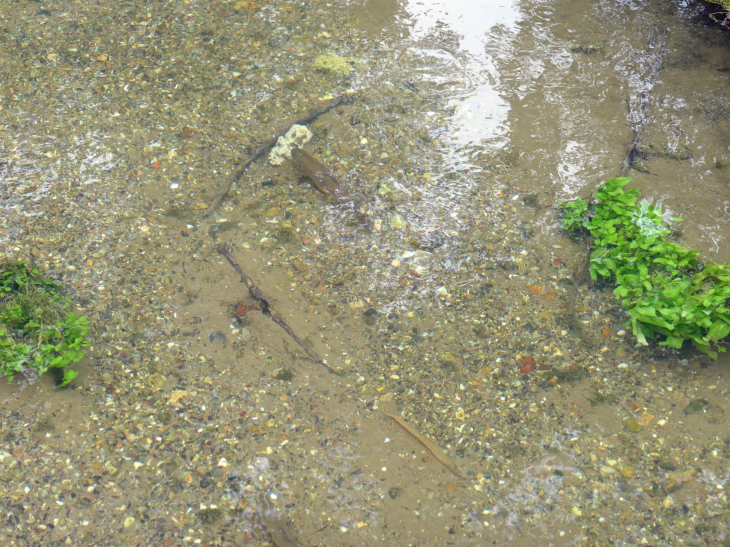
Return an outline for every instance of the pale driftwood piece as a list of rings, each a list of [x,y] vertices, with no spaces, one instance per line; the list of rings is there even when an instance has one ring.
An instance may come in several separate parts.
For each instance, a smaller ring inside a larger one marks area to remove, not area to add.
[[[240,179],[250,164],[257,160],[277,144],[279,137],[282,137],[291,129],[292,125],[306,125],[310,123],[333,108],[352,101],[353,97],[340,97],[334,103],[316,110],[305,117],[294,122],[281,131],[274,137],[259,147],[233,171],[223,188],[213,200],[206,210],[202,213],[201,218],[207,218],[216,210],[230,190],[234,183]]]
[[[331,373],[338,374],[336,370],[327,364],[307,345],[296,334],[279,313],[275,311],[264,297],[262,292],[242,269],[240,265],[234,261],[226,245],[219,244],[217,250],[231,265],[241,277],[241,282],[247,286],[250,296],[258,302],[261,308],[263,314],[268,316],[286,332],[293,340],[299,344],[313,361],[323,366]]]
[[[440,462],[457,476],[463,478],[455,464],[451,462],[446,454],[430,439],[422,434],[405,421],[402,417],[396,414],[391,414],[383,411],[384,415],[394,420],[426,447]]]

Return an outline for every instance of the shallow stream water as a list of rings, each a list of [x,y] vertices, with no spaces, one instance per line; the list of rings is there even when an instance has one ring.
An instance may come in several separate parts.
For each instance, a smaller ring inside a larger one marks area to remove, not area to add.
[[[637,345],[609,284],[575,283],[586,246],[561,234],[555,203],[592,193],[601,181],[620,174],[633,142],[645,146],[628,173],[647,199],[684,221],[672,226],[677,241],[715,262],[728,262],[730,44],[725,30],[707,17],[708,6],[668,2],[453,2],[295,2],[211,1],[21,4],[0,0],[0,259],[28,259],[64,285],[92,326],[91,342],[72,387],[60,390],[30,374],[0,383],[0,545],[393,545],[727,545],[730,530],[727,354],[714,361],[695,352]],[[367,224],[321,192],[288,161],[273,166],[267,153],[253,161],[213,211],[210,206],[234,173],[263,143],[339,96],[343,102],[307,124],[313,136],[304,148],[329,169],[367,217]],[[251,283],[258,288],[273,312],[249,296]],[[219,251],[223,244],[245,279]]]

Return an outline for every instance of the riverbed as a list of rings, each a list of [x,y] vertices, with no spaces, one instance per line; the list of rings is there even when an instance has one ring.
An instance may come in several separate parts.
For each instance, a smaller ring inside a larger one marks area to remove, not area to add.
[[[580,196],[588,200],[601,182],[625,172],[646,198],[674,217],[673,238],[713,262],[728,262],[728,142],[730,47],[725,30],[707,17],[707,7],[671,2],[435,2],[356,1],[343,3],[226,1],[12,3],[0,0],[0,259],[25,259],[65,285],[77,312],[87,317],[93,330],[77,379],[65,390],[29,373],[0,383],[1,545],[354,545],[724,545],[728,540],[728,358],[638,344],[610,284],[580,281],[587,245],[561,232],[557,203]],[[303,148],[326,167],[358,212],[322,193],[289,159],[276,166],[267,152],[255,154],[296,122],[326,109],[305,125],[312,136]]]

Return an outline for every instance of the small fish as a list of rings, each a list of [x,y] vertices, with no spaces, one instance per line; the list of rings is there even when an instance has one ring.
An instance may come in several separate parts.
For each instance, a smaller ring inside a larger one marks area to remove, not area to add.
[[[351,212],[362,226],[368,228],[370,227],[370,221],[369,217],[361,212],[357,204],[347,191],[344,186],[334,179],[325,166],[316,159],[302,149],[296,148],[291,151],[292,158],[300,172],[310,178],[321,192],[327,195]]]

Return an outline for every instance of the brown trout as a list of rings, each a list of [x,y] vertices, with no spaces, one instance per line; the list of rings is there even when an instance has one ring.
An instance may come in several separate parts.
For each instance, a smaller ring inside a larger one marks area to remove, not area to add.
[[[332,198],[339,204],[352,213],[360,225],[366,228],[370,229],[370,218],[359,210],[359,206],[349,194],[344,186],[334,179],[325,166],[312,156],[302,149],[296,148],[291,151],[292,158],[298,170],[304,175],[310,178],[321,192]]]

